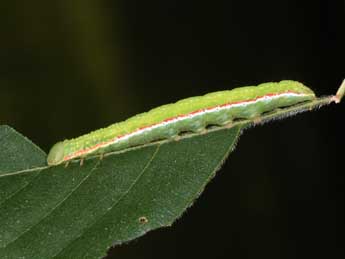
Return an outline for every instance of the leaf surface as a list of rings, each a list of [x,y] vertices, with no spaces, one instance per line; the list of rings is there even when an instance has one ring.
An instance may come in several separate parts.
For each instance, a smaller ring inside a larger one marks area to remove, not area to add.
[[[241,130],[241,125],[235,127],[166,143],[158,143],[126,152],[108,155],[102,161],[97,157],[85,160],[82,166],[77,163],[71,163],[66,169],[63,165],[51,167],[42,167],[22,171],[23,167],[42,166],[42,161],[46,155],[30,142],[25,150],[20,147],[26,139],[8,127],[1,127],[0,136],[8,135],[0,141],[2,146],[11,146],[14,154],[18,153],[22,156],[17,164],[16,158],[9,161],[16,166],[12,168],[6,167],[0,179],[0,186],[9,188],[0,205],[0,258],[98,258],[104,256],[109,247],[131,240],[159,227],[170,226],[193,202],[201,193],[205,186],[214,175],[234,146]],[[6,164],[6,158],[12,153],[2,148],[0,152],[1,161]],[[17,173],[14,168],[22,170]]]
[[[168,140],[145,145],[120,152],[107,154],[101,161],[98,157],[92,157],[85,160],[82,166],[76,161],[70,163],[68,167],[63,165],[46,167],[46,154],[26,138],[7,126],[0,126],[0,258],[98,258],[105,256],[107,249],[113,245],[124,243],[143,235],[147,232],[160,227],[169,226],[189,207],[202,192],[206,185],[215,174],[234,147],[243,128],[252,125],[289,116],[334,102],[339,102],[343,95],[344,83],[339,91],[339,95],[320,98],[313,101],[276,110],[251,120],[241,120],[230,125],[208,130],[206,135],[202,133],[187,135],[178,141]]]

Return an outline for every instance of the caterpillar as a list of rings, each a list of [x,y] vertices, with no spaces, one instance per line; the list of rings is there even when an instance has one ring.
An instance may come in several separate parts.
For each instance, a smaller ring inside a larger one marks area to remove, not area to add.
[[[298,81],[285,80],[284,81],[263,83],[257,86],[249,86],[241,87],[230,90],[219,91],[200,96],[183,99],[178,102],[157,107],[145,113],[138,114],[126,120],[92,132],[74,139],[66,140],[56,143],[51,149],[48,155],[47,160],[48,165],[56,165],[73,159],[86,157],[90,155],[103,154],[108,152],[120,150],[148,143],[153,141],[172,138],[185,131],[198,132],[203,130],[208,125],[224,125],[230,123],[236,119],[249,119],[256,118],[263,113],[275,110],[280,107],[290,106],[301,102],[310,101],[316,98],[313,91]]]

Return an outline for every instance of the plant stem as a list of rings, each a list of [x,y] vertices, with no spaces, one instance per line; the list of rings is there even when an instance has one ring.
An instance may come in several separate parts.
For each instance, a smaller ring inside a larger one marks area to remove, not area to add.
[[[340,102],[345,93],[345,79],[344,79],[337,92],[335,98],[335,102],[338,103]]]

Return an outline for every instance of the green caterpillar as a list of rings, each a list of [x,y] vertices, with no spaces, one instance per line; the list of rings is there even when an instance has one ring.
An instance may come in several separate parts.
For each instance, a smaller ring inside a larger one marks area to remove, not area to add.
[[[193,97],[181,100],[175,103],[164,105],[151,110],[148,112],[139,114],[126,120],[95,131],[77,138],[56,143],[51,149],[48,155],[47,160],[48,165],[56,165],[72,159],[85,157],[91,154],[103,154],[112,151],[120,150],[162,139],[170,138],[176,136],[183,131],[190,131],[197,132],[202,130],[208,125],[224,125],[236,119],[246,119],[255,118],[265,112],[271,111],[280,107],[290,106],[301,102],[310,101],[316,98],[312,90],[300,83],[295,81],[285,80],[286,81],[264,83],[257,86],[249,86],[211,93],[201,96]]]

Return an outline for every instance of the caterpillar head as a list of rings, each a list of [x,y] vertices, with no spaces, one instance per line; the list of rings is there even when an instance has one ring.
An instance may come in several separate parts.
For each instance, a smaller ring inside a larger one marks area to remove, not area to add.
[[[56,165],[61,163],[62,161],[63,163],[64,153],[64,143],[62,142],[58,142],[51,148],[47,157],[47,161],[48,165]]]

